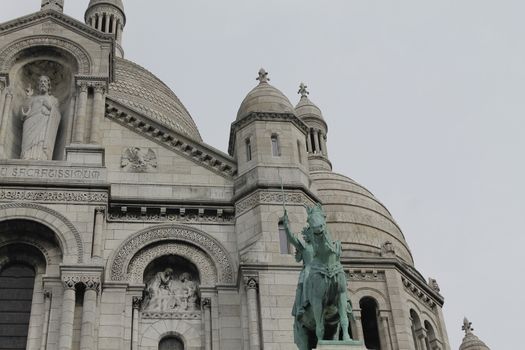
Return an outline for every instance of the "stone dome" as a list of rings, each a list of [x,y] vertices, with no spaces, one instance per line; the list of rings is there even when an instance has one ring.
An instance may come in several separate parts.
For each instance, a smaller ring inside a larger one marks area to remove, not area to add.
[[[343,244],[343,250],[348,252],[353,257],[372,257],[396,255],[409,265],[413,267],[413,259],[407,243],[400,228],[384,205],[375,198],[373,194],[364,187],[348,177],[325,170],[313,170],[311,174],[312,188],[317,193],[323,204],[324,209],[327,215],[327,223],[334,239],[340,240]],[[385,245],[386,241],[391,243]]]
[[[296,113],[297,117],[302,119],[307,118],[316,118],[320,119],[324,121],[321,110],[306,96],[302,96],[295,108]]]
[[[197,141],[202,141],[201,137],[196,125],[189,113],[175,94],[163,82],[148,71],[140,66],[127,60],[120,58],[115,58],[114,77],[114,82],[110,84],[108,96],[110,98],[168,128],[179,132]]]
[[[459,350],[490,350],[490,348],[473,333],[473,328],[471,327],[472,323],[465,317],[463,323],[463,327],[461,328],[465,331],[465,335],[461,344]]]
[[[267,73],[262,69],[260,70],[258,80],[260,81],[258,85],[249,92],[241,104],[237,114],[237,121],[245,117],[254,112],[263,113],[286,113],[295,114],[294,108],[288,98],[278,89],[268,83],[269,78],[266,78]]]

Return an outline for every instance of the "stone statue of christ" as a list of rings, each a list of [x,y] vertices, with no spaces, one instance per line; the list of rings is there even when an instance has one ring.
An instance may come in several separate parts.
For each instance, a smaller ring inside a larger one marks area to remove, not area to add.
[[[33,90],[28,87],[27,94],[28,96],[26,104],[22,109],[23,131],[22,136],[21,159],[30,160],[52,160],[53,152],[58,129],[61,118],[58,101],[54,96],[50,95],[51,83],[50,78],[46,76],[40,76],[37,87],[38,95],[33,96]]]

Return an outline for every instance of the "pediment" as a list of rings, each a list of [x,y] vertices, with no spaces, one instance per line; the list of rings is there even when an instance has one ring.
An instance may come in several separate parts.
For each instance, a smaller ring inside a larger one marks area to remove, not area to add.
[[[6,22],[0,24],[0,36],[4,36],[31,27],[33,35],[43,34],[56,35],[64,31],[69,31],[78,34],[95,42],[102,42],[111,43],[112,40],[111,35],[104,34],[73,18],[53,10],[46,10],[37,12]]]
[[[167,128],[157,123],[138,112],[115,101],[110,98],[106,98],[106,111],[105,116],[111,120],[154,142],[175,153],[223,177],[230,179],[236,174],[237,168],[235,160],[228,155],[210,146],[198,141],[192,139],[179,132]]]

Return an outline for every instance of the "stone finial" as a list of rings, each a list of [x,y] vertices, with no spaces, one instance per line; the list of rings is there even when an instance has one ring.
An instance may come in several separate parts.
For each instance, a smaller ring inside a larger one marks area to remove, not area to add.
[[[309,95],[309,91],[307,91],[308,86],[301,82],[298,93],[299,94],[301,95],[301,98],[306,97]]]
[[[42,0],[41,5],[41,10],[50,10],[48,9],[54,10],[59,12],[63,12],[64,4],[64,0]]]
[[[464,333],[467,335],[471,333],[474,329],[472,327],[472,322],[468,322],[470,321],[465,317],[463,323],[462,330],[466,332]]]
[[[255,79],[258,80],[260,84],[265,83],[269,83],[267,82],[271,79],[268,76],[268,72],[263,68],[261,68],[258,73],[258,78]]]
[[[436,279],[432,278],[429,278],[428,283],[429,286],[435,291],[439,293],[440,292],[440,288],[438,283]]]

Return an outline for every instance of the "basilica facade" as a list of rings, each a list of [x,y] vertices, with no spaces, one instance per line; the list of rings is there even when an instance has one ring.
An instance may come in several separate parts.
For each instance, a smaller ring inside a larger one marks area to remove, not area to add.
[[[294,233],[299,235],[306,221],[306,208],[321,202],[332,237],[342,242],[342,261],[347,279],[347,290],[353,309],[349,330],[353,338],[361,341],[368,349],[395,350],[450,350],[442,309],[444,300],[436,280],[424,278],[416,269],[404,235],[385,206],[364,187],[348,177],[333,172],[326,143],[328,127],[320,109],[309,99],[307,87],[301,84],[299,102],[295,105],[268,81],[268,73],[261,68],[256,86],[245,97],[231,126],[227,154],[204,143],[189,112],[169,87],[145,69],[125,59],[122,44],[126,18],[122,0],[90,0],[83,22],[63,14],[63,0],[42,0],[41,11],[0,24],[0,349],[59,350],[251,349],[294,350],[292,306],[302,265],[296,261],[281,222],[284,204]],[[474,339],[468,324],[469,342]]]

